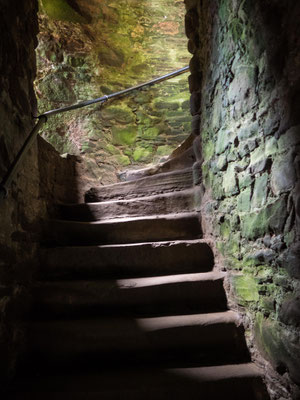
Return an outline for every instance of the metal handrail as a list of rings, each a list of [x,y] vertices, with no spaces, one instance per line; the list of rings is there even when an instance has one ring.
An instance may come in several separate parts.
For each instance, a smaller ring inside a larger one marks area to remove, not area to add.
[[[78,109],[98,103],[103,103],[113,98],[118,98],[130,93],[131,92],[142,88],[148,86],[159,83],[165,80],[167,80],[189,71],[189,66],[185,67],[154,79],[142,84],[137,85],[127,89],[107,95],[105,95],[99,98],[85,101],[69,106],[51,110],[44,113],[34,118],[38,119],[38,121],[32,130],[7,172],[0,185],[0,198],[6,198],[8,194],[8,188],[13,180],[18,168],[30,147],[36,138],[41,127],[47,122],[48,118],[54,115]]]

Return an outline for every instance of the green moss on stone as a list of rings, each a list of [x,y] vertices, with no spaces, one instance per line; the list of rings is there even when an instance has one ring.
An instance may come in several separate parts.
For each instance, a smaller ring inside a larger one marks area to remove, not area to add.
[[[155,139],[160,133],[160,129],[157,127],[146,127],[143,129],[143,133],[142,135],[143,139]]]
[[[125,107],[117,106],[104,106],[102,110],[101,111],[101,117],[105,120],[109,120],[115,121],[122,124],[126,124],[131,123],[135,120],[135,116],[130,108],[126,106]]]
[[[252,188],[248,187],[239,194],[237,201],[237,210],[240,212],[248,212],[250,211],[251,201],[251,189]]]
[[[265,173],[260,176],[256,178],[253,193],[251,205],[252,209],[259,208],[265,205],[267,200],[268,185],[268,175],[269,174]]]
[[[161,145],[163,146],[158,146],[156,153],[156,155],[161,156],[170,155],[172,153],[173,149],[174,148],[168,145]]]
[[[150,150],[142,147],[138,147],[134,150],[133,155],[134,162],[135,161],[143,161],[147,160],[152,153]]]
[[[229,196],[233,195],[238,193],[239,191],[237,183],[235,168],[235,164],[231,162],[228,167],[226,172],[224,173],[223,178],[223,188],[226,195]]]
[[[215,150],[215,146],[213,141],[208,141],[210,142],[206,142],[203,147],[203,152],[204,160],[209,160],[214,154]]]
[[[137,127],[133,125],[134,126],[127,126],[126,128],[114,127],[112,129],[113,139],[113,143],[119,145],[131,145],[135,142],[137,134]]]
[[[263,236],[267,233],[273,233],[278,234],[282,232],[287,215],[287,207],[286,200],[284,197],[265,207],[260,211],[247,214],[248,215],[241,216],[242,236],[248,239],[252,240]]]
[[[42,5],[45,11],[50,18],[65,21],[71,22],[84,23],[85,19],[80,15],[68,4],[66,0],[41,0]]]
[[[116,155],[115,157],[118,163],[123,166],[127,166],[131,164],[129,157],[125,155],[119,154],[121,155]]]
[[[232,275],[231,280],[236,297],[239,304],[244,305],[249,302],[256,302],[260,299],[259,298],[258,286],[256,281],[252,276],[248,275]]]

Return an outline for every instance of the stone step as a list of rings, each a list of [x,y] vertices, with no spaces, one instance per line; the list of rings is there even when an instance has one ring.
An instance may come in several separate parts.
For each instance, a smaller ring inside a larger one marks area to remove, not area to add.
[[[60,247],[41,249],[40,278],[49,279],[86,279],[103,278],[104,276],[119,277],[156,276],[197,272],[207,272],[212,270],[214,263],[214,258],[213,253],[209,245],[201,240],[187,240],[183,241],[172,241],[139,243],[120,245],[87,246],[71,247]]]
[[[63,204],[58,206],[59,214],[62,219],[76,221],[92,221],[124,217],[150,216],[162,214],[173,214],[191,211],[194,210],[194,189],[188,189],[186,190],[173,192],[150,196],[146,196],[137,198],[121,200],[112,200],[92,203],[76,204]]]
[[[54,367],[58,369],[73,368],[82,370],[86,367],[97,367],[107,365],[130,365],[142,362],[157,364],[179,361],[204,363],[208,362],[221,362],[228,363],[249,361],[249,356],[239,321],[238,315],[231,311],[217,313],[184,315],[144,318],[120,317],[105,317],[92,319],[58,320],[31,323],[28,334],[28,346],[27,350],[30,355],[28,368],[38,366],[38,370]]]
[[[114,199],[126,199],[146,196],[182,190],[193,187],[193,172],[191,167],[185,169],[162,173],[145,177],[132,181],[124,182],[106,186],[94,188],[92,188],[85,194],[85,202],[99,202]]]
[[[189,367],[165,368],[142,368],[118,370],[112,370],[106,369],[97,373],[89,373],[73,375],[64,374],[60,376],[55,375],[55,370],[50,377],[43,377],[39,376],[32,379],[24,378],[14,383],[13,389],[15,393],[8,394],[8,400],[66,400],[150,400],[164,400],[168,399],[177,400],[218,400],[222,399],[239,400],[266,400],[270,399],[263,382],[263,371],[250,362],[241,364],[219,365],[204,367],[195,366]]]
[[[187,169],[187,168],[192,167],[196,160],[193,148],[191,146],[184,150],[179,154],[171,156],[164,162],[141,169],[132,169],[124,171],[119,174],[119,178],[123,181],[131,181],[139,179],[144,177],[151,176],[158,174]]]
[[[35,285],[32,292],[33,298],[33,315],[43,318],[64,317],[112,315],[111,314],[140,316],[176,314],[189,314],[201,312],[223,311],[227,309],[227,302],[223,285],[224,273],[211,272],[209,273],[187,274],[156,277],[93,281],[77,281],[41,282]]]
[[[62,245],[67,245],[71,244],[78,245],[101,244],[114,244],[131,243],[147,241],[155,241],[189,239],[201,237],[201,231],[198,214],[196,213],[182,213],[180,214],[174,214],[138,217],[122,218],[111,219],[102,221],[88,222],[56,220],[50,220],[47,224],[45,238],[51,243],[56,243]]]

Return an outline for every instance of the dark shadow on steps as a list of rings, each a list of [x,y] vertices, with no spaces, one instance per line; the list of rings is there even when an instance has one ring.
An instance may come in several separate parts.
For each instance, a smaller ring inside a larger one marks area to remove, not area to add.
[[[171,214],[131,219],[129,224],[125,219],[96,224],[86,224],[55,221],[47,226],[56,233],[51,237],[55,246],[41,250],[41,259],[39,280],[33,290],[33,306],[29,321],[27,348],[19,362],[18,375],[8,394],[9,400],[62,399],[138,400],[143,399],[199,399],[212,400],[227,396],[234,400],[268,400],[259,370],[250,361],[250,357],[245,341],[244,332],[236,313],[227,310],[227,303],[223,285],[224,274],[213,271],[214,263],[213,253],[209,245],[198,238],[201,233],[198,216],[192,213],[183,212],[175,217]]]

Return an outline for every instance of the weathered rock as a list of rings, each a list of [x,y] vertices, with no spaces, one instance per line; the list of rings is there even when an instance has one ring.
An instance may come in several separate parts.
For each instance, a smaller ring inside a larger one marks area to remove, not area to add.
[[[278,233],[282,232],[287,215],[286,206],[286,200],[282,198],[267,206],[261,209],[261,211],[248,214],[241,217],[242,227],[242,235],[246,238],[252,240],[262,236],[267,233],[271,232]]]
[[[290,191],[296,183],[296,175],[293,163],[293,159],[292,154],[288,154],[290,155],[280,156],[275,159],[272,166],[271,175],[271,187],[274,194],[278,195],[282,193]]]
[[[300,327],[300,297],[296,297],[285,301],[282,305],[280,310],[279,317],[282,322],[287,325],[292,325],[296,327]]]

